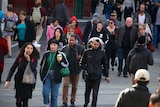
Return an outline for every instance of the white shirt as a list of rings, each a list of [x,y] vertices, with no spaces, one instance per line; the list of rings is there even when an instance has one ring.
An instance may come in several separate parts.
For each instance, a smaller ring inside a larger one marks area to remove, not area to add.
[[[138,18],[138,20],[140,24],[144,25],[145,19],[145,13],[144,15],[140,15],[139,13]]]

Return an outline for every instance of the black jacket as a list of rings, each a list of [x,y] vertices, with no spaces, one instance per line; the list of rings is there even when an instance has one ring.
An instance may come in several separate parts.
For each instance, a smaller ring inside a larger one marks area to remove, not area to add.
[[[28,84],[22,83],[22,81],[24,73],[27,63],[31,63],[30,64],[32,71],[35,75],[35,78],[37,73],[36,69],[38,60],[38,58],[34,57],[36,58],[30,58],[33,60],[29,62],[25,59],[27,58],[22,57],[18,57],[13,64],[11,68],[7,77],[6,81],[10,81],[14,73],[15,73],[14,79],[15,81],[15,89],[19,91],[16,91],[16,93],[15,97],[18,98],[31,98],[32,96],[32,92],[35,87],[35,84]],[[18,67],[18,70],[15,69]]]
[[[25,40],[25,41],[29,42],[33,42],[31,41],[36,40],[36,32],[35,31],[33,22],[26,18],[25,21],[26,27]],[[14,36],[16,37],[16,34],[18,34],[18,30],[16,29],[15,28],[15,32]],[[16,26],[21,23],[21,22],[19,19],[16,24]],[[17,39],[19,40],[19,36]]]
[[[124,90],[120,93],[116,103],[115,106],[116,107],[148,107],[148,106],[150,95],[148,88],[145,86],[136,84],[134,85],[130,88],[128,88]]]
[[[56,83],[60,83],[62,80],[62,76],[60,72],[60,69],[64,67],[68,67],[69,64],[64,54],[65,53],[63,53],[59,51],[57,51],[56,55],[57,57],[57,54],[62,54],[62,59],[61,63],[58,63],[57,59],[55,64],[54,79],[55,84]],[[45,53],[44,54],[40,64],[40,75],[41,81],[44,81],[46,79],[49,67],[48,67],[47,63],[47,59],[49,56],[50,51],[48,51]]]
[[[81,57],[84,51],[83,47],[81,45],[77,44],[75,44],[74,48],[70,48],[69,44],[67,45],[65,45],[63,49],[63,52],[66,53],[67,58],[69,62],[69,66],[70,72],[72,75],[79,74],[81,70],[80,66],[79,65],[79,60],[76,59],[76,55],[81,55]]]
[[[108,65],[107,67],[108,63],[106,57],[105,52],[100,49],[92,50],[94,49],[89,49],[85,51],[80,62],[80,63],[82,67],[82,69],[83,69],[87,70],[88,74],[88,79],[96,79],[101,78],[101,76],[102,74],[107,77],[108,77],[109,73],[108,72]]]
[[[132,49],[129,53],[127,57],[127,67],[129,70],[129,72],[135,74],[138,69],[148,69],[148,64],[151,65],[153,65],[154,62],[152,54],[146,47],[145,49],[145,46],[138,45]]]

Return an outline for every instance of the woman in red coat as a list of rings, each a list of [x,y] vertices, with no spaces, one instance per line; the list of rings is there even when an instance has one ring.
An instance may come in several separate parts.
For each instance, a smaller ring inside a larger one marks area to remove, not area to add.
[[[4,56],[8,53],[8,49],[7,40],[2,37],[2,33],[0,28],[0,85],[1,83],[1,77],[3,72],[4,64]]]
[[[74,31],[74,33],[78,35],[82,41],[82,32],[79,26],[78,25],[78,21],[76,17],[77,16],[72,16],[68,24],[64,29],[64,35],[67,34],[68,28],[68,27],[69,24],[73,24],[75,26]]]

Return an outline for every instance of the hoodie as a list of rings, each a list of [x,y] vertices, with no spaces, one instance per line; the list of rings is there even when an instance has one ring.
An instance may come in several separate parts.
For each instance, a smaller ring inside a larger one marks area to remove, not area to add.
[[[74,19],[77,23],[74,30],[74,33],[78,35],[80,38],[82,40],[83,35],[82,37],[82,32],[79,26],[78,25],[78,21],[76,17],[77,16],[72,16],[68,24],[71,24],[71,23]],[[64,28],[64,34],[67,34],[68,29],[68,25]]]

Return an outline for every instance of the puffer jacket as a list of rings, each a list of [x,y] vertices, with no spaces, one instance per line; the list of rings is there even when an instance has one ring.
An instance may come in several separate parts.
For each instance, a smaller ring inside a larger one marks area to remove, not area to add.
[[[148,107],[149,100],[150,96],[150,93],[147,87],[143,85],[140,85],[136,84],[134,85],[130,88],[128,88],[124,90],[121,92],[115,105],[115,107]]]
[[[153,65],[154,62],[153,57],[151,52],[146,48],[145,47],[144,45],[138,45],[134,47],[129,53],[127,59],[127,63],[126,61],[127,65],[128,70],[129,68],[129,73],[135,74],[138,69],[148,69],[148,65]]]

